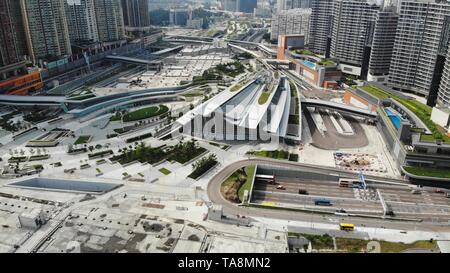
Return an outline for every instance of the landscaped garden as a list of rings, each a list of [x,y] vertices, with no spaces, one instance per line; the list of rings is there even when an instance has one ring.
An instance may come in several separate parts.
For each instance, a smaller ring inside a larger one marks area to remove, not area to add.
[[[135,111],[130,112],[123,115],[123,121],[125,122],[129,122],[141,120],[150,118],[158,116],[166,113],[170,110],[167,106],[163,105],[158,105],[160,106],[152,106],[144,108],[139,109]],[[118,121],[122,120],[122,115],[119,111],[118,113],[111,117],[111,121]]]
[[[202,158],[193,164],[192,165],[193,169],[192,173],[188,175],[189,178],[196,179],[208,171],[212,168],[218,163],[216,155],[212,154],[209,154],[211,155]]]
[[[261,105],[265,104],[270,96],[270,92],[268,92],[264,91],[260,96],[258,100],[258,103]]]
[[[414,99],[407,99],[390,93],[375,86],[371,85],[367,85],[361,88],[361,89],[381,100],[385,100],[391,98],[395,100],[400,103],[415,114],[419,118],[423,121],[425,125],[429,128],[432,133],[432,135],[421,134],[421,141],[430,141],[441,140],[450,143],[450,137],[446,135],[445,130],[436,124],[431,120],[431,116],[432,108]]]
[[[129,149],[125,148],[122,150],[120,155],[117,155],[110,158],[111,161],[116,161],[121,164],[125,164],[136,161],[143,163],[155,164],[164,160],[175,161],[183,164],[200,155],[206,151],[206,149],[198,146],[198,144],[194,141],[189,141],[187,142],[181,142],[177,145],[168,147],[164,146],[158,147],[154,147],[148,146],[143,143],[141,143],[133,149]]]
[[[83,136],[79,136],[77,140],[74,143],[74,145],[84,144],[88,143],[91,138],[91,136],[87,135],[81,135]]]
[[[160,172],[164,174],[164,175],[168,175],[172,172],[171,171],[165,168],[160,168],[159,171]]]
[[[291,158],[292,153],[291,155],[288,151],[283,150],[279,150],[269,151],[264,150],[262,151],[250,151],[246,153],[252,155],[263,157],[278,159],[287,159]]]
[[[369,240],[348,238],[335,237],[335,244],[333,241],[333,237],[327,234],[321,235],[316,235],[288,232],[289,237],[302,237],[311,242],[312,250],[318,251],[349,252],[353,253],[358,252],[368,252],[367,246],[370,241]],[[421,240],[410,243],[391,242],[380,240],[371,240],[379,243],[381,253],[399,253],[410,249],[439,250],[436,240]]]
[[[245,190],[251,191],[250,190],[251,185],[256,168],[255,164],[241,169],[239,169],[235,172],[222,183],[221,188],[221,192],[224,197],[228,200],[232,202],[239,203],[243,201],[244,194]]]
[[[442,168],[438,169],[438,168],[425,167],[407,166],[403,166],[404,170],[409,173],[415,175],[419,176],[432,177],[445,178],[449,178],[450,180],[450,170]]]

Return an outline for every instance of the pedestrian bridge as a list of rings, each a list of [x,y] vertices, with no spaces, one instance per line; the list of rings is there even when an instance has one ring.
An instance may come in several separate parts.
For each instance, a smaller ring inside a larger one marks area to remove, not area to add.
[[[162,66],[162,62],[161,61],[149,60],[134,58],[122,56],[114,55],[110,55],[106,56],[106,60],[113,61],[127,63],[141,65],[145,65],[159,68]]]
[[[377,116],[377,112],[372,111],[345,104],[322,100],[305,98],[301,98],[301,100],[302,106],[307,107],[316,107],[328,109],[343,113],[345,113],[362,117],[367,118],[375,119]]]

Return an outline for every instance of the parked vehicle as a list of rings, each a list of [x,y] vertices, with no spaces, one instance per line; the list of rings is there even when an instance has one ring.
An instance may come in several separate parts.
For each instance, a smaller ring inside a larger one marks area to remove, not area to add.
[[[410,192],[413,194],[421,194],[422,192],[422,191],[415,189],[414,189]]]
[[[285,190],[286,188],[284,186],[280,185],[279,184],[276,188],[276,189],[281,190]]]
[[[299,189],[298,193],[304,195],[308,195],[308,191],[304,189]]]
[[[449,198],[450,198],[450,193],[446,193],[446,197]]]
[[[446,193],[443,189],[439,188],[437,188],[433,191],[436,193]]]

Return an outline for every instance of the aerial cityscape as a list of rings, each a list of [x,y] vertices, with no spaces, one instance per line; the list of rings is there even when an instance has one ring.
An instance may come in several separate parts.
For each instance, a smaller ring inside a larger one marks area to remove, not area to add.
[[[450,0],[0,0],[0,253],[450,253]]]

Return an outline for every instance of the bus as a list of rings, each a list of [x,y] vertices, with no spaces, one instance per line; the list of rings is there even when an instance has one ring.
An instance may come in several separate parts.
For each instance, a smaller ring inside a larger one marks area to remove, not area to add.
[[[270,184],[276,184],[274,175],[270,175],[256,174],[255,176],[255,180],[257,181],[266,182]]]
[[[355,227],[355,225],[350,223],[340,223],[340,230],[347,231],[354,231]]]
[[[339,185],[340,187],[357,188],[361,188],[362,186],[360,182],[361,181],[355,180],[357,179],[352,179],[340,178],[339,181]]]
[[[332,206],[332,204],[330,200],[328,199],[322,198],[320,199],[314,199],[314,204],[317,205],[328,206]]]

